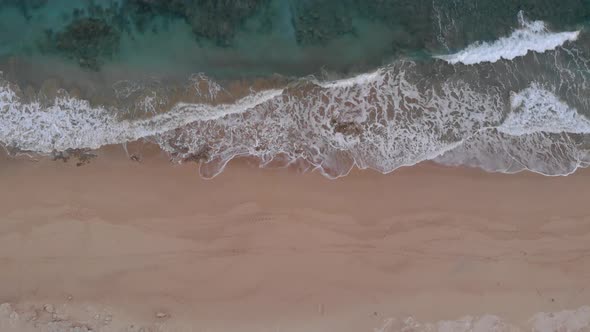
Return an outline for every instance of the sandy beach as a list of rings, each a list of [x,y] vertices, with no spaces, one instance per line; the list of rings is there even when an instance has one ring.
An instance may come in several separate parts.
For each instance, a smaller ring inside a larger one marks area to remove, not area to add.
[[[1,158],[0,172],[0,304],[0,331],[274,331],[329,331],[350,332],[443,330],[458,331],[531,331],[590,331],[590,214],[590,171],[581,171],[569,177],[545,177],[529,173],[513,175],[489,174],[475,169],[451,168],[428,164],[401,169],[389,175],[361,170],[337,180],[329,180],[316,173],[301,174],[292,169],[260,169],[243,161],[232,162],[222,175],[208,181],[198,177],[196,164],[172,165],[161,153],[145,153],[142,162],[129,161],[121,147],[100,150],[100,156],[80,168],[73,162]]]
[[[0,332],[590,332],[590,0],[102,0],[0,0]]]

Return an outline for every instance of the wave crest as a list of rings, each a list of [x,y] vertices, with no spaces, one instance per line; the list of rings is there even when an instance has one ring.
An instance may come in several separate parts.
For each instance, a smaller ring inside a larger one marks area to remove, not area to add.
[[[438,61],[426,64],[402,59],[374,72],[342,80],[324,82],[311,79],[301,79],[284,87],[253,92],[243,98],[226,101],[232,93],[202,75],[192,75],[187,84],[188,93],[205,102],[178,102],[165,112],[146,112],[137,118],[120,118],[124,110],[90,106],[90,102],[69,96],[63,91],[49,107],[35,101],[25,102],[7,81],[0,81],[0,142],[18,149],[46,153],[71,149],[95,149],[108,144],[117,144],[143,139],[154,141],[177,161],[199,160],[201,174],[208,178],[218,175],[230,160],[239,156],[253,156],[259,159],[261,166],[299,164],[333,178],[346,175],[353,167],[373,169],[383,173],[429,160],[451,165],[466,165],[508,173],[529,170],[548,175],[565,175],[590,164],[590,121],[586,118],[588,98],[575,91],[584,91],[589,72],[578,70],[587,63],[577,52],[557,50],[535,60],[543,74],[527,76],[521,62],[480,65],[469,67],[468,75],[451,65]],[[114,87],[117,97],[138,109],[153,110],[154,100],[142,106],[132,101],[152,94],[132,82],[121,82]],[[514,80],[516,71],[524,74]],[[486,82],[481,73],[491,76]]]
[[[541,53],[558,47],[569,41],[576,41],[581,31],[555,32],[548,31],[544,22],[540,21],[530,21],[526,20],[522,11],[518,13],[518,19],[520,27],[513,32],[510,36],[501,38],[493,42],[478,42],[470,45],[465,49],[455,54],[435,56],[435,58],[441,59],[449,63],[454,64],[460,63],[470,65],[486,62],[496,62],[502,59],[509,60],[525,55],[530,51]]]

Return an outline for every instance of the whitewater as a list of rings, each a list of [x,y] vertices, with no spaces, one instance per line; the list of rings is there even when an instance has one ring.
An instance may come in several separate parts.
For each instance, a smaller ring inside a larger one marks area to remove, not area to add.
[[[570,42],[576,41],[581,31],[555,32],[549,32],[544,21],[528,21],[524,16],[524,12],[520,11],[518,15],[519,28],[514,31],[510,36],[503,37],[493,42],[478,42],[468,46],[467,48],[457,53],[448,55],[440,55],[435,57],[453,64],[461,63],[468,65],[486,62],[495,62],[502,59],[511,60],[525,55],[529,52],[535,52],[542,53],[560,46],[569,41]]]
[[[9,149],[47,154],[74,149],[92,149],[144,139],[154,142],[180,162],[195,155],[207,156],[201,165],[201,175],[208,178],[218,175],[231,159],[241,156],[255,156],[263,167],[281,159],[283,165],[302,162],[310,169],[316,169],[329,178],[344,176],[355,167],[389,173],[398,168],[430,160],[449,165],[463,165],[479,167],[489,171],[510,173],[528,170],[547,175],[567,175],[590,163],[590,145],[586,144],[586,135],[590,134],[590,122],[587,117],[587,97],[575,92],[585,90],[588,62],[577,49],[565,45],[577,40],[582,32],[550,32],[542,21],[529,22],[519,13],[520,26],[510,35],[494,42],[471,45],[459,53],[437,57],[426,65],[407,59],[399,60],[375,71],[336,81],[324,81],[306,78],[275,89],[257,91],[228,103],[215,101],[224,90],[218,83],[202,74],[192,75],[188,80],[200,87],[192,92],[207,97],[208,102],[198,103],[179,102],[166,112],[155,112],[156,95],[141,101],[142,108],[149,109],[149,116],[127,119],[121,117],[122,110],[104,106],[92,106],[88,101],[73,97],[62,90],[49,107],[38,101],[24,101],[16,87],[5,79],[0,80],[0,142]],[[454,75],[437,80],[422,76],[426,67],[439,73],[458,72],[456,67],[465,65],[479,71],[494,72],[497,77],[489,84]],[[525,65],[511,61],[535,53],[536,60],[549,75],[541,75],[513,80],[514,72],[526,72]],[[142,87],[119,89],[114,88],[118,94],[126,95]],[[569,85],[564,93],[563,84]]]

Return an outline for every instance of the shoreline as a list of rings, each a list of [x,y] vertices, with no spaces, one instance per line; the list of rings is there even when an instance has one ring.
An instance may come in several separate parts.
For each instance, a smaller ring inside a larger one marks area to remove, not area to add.
[[[578,309],[590,304],[590,289],[586,289],[590,268],[587,245],[590,239],[590,219],[585,198],[590,194],[590,171],[584,169],[566,177],[549,177],[528,173],[506,175],[465,168],[445,167],[429,163],[400,169],[391,174],[355,170],[342,179],[328,180],[316,172],[299,174],[292,169],[259,169],[242,160],[231,162],[223,173],[209,181],[200,178],[195,164],[173,165],[158,150],[145,150],[143,163],[130,162],[120,146],[100,150],[100,157],[83,166],[47,160],[36,162],[2,158],[0,176],[5,189],[0,194],[0,288],[0,303],[12,303],[23,318],[34,304],[39,326],[54,321],[44,304],[68,313],[59,322],[89,319],[83,324],[100,326],[99,331],[134,331],[129,327],[154,331],[371,331],[385,326],[388,319],[413,317],[417,322],[436,322],[469,316],[497,315],[507,324],[526,329],[535,313]],[[100,313],[100,324],[84,310],[90,306]],[[107,325],[103,315],[111,315]]]

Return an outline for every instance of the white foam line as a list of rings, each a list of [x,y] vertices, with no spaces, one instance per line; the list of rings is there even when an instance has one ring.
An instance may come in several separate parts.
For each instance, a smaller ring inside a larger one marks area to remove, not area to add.
[[[283,94],[283,89],[265,90],[245,97],[232,104],[211,105],[203,104],[178,103],[168,112],[155,115],[147,119],[131,120],[119,120],[114,116],[114,112],[103,107],[91,107],[87,101],[69,97],[56,98],[54,106],[44,108],[38,103],[24,104],[11,88],[5,84],[0,89],[0,141],[7,145],[12,145],[24,150],[29,150],[41,153],[50,153],[56,150],[61,151],[73,148],[83,148],[96,149],[106,145],[123,143],[163,133],[197,121],[208,121],[218,119],[228,115],[245,112]],[[362,74],[349,78],[325,83],[317,82],[317,84],[326,88],[341,88],[365,84],[378,78],[381,72],[378,70],[371,73]]]
[[[266,90],[239,100],[233,104],[223,104],[215,106],[201,104],[179,103],[170,111],[147,119],[132,121],[128,121],[129,127],[134,129],[137,132],[136,139],[161,133],[178,128],[196,121],[209,121],[217,119],[233,114],[242,113],[281,95],[284,90],[275,89],[273,90]],[[141,128],[150,128],[151,130],[146,130]]]
[[[562,102],[556,95],[544,89],[534,82],[531,86],[518,93],[513,93],[511,97],[511,105],[512,111],[502,125],[497,128],[502,132],[514,136],[521,136],[538,132],[586,134],[590,133],[590,121],[585,117],[579,114],[577,110],[569,107],[566,103]]]
[[[570,107],[551,92],[545,89],[538,84],[532,83],[529,87],[511,96],[511,112],[501,125],[495,126],[483,127],[460,140],[443,146],[436,150],[419,158],[412,162],[402,164],[381,174],[388,174],[400,168],[414,166],[424,161],[434,160],[461,146],[467,141],[489,130],[497,130],[508,135],[515,137],[534,134],[542,132],[559,134],[560,133],[590,134],[590,120],[579,114],[577,110]],[[579,162],[577,167],[570,172],[555,174],[550,174],[527,167],[523,164],[524,169],[513,173],[517,173],[525,170],[545,176],[567,176],[572,174],[583,165]],[[371,167],[362,167],[355,160],[354,164],[355,168],[378,170]],[[347,175],[350,171],[337,177],[332,177],[333,179]]]
[[[243,98],[232,104],[215,105],[180,103],[167,112],[155,115],[149,118],[130,120],[119,120],[113,111],[99,107],[92,108],[87,101],[69,97],[57,98],[54,106],[44,107],[37,103],[23,103],[13,90],[7,85],[0,85],[0,141],[7,145],[42,153],[50,153],[55,150],[61,151],[73,148],[83,148],[96,149],[108,144],[118,144],[163,134],[196,122],[217,120],[232,114],[238,114],[250,111],[263,104],[281,96],[284,90],[279,89],[262,91]],[[416,140],[424,140],[417,145],[421,152],[408,158],[401,156],[399,160],[383,160],[377,164],[355,159],[352,163],[356,168],[372,168],[387,174],[401,167],[411,166],[426,160],[433,160],[462,145],[466,141],[487,130],[495,129],[508,135],[517,136],[534,134],[539,132],[560,133],[590,133],[590,121],[563,102],[554,94],[537,84],[533,84],[528,88],[512,95],[511,102],[512,112],[499,124],[500,116],[491,118],[485,114],[465,113],[466,128],[472,128],[462,140],[451,143],[434,141],[434,148],[431,137],[420,135],[427,132],[419,130],[408,132]],[[323,83],[322,86],[342,90],[337,93],[365,93],[370,87],[393,83],[381,82],[386,73],[383,69],[374,72],[353,77],[348,79]],[[337,140],[329,129],[325,133],[314,132],[316,139],[325,143],[331,151],[346,150],[352,147]],[[382,141],[384,151],[375,153],[385,158],[398,153],[390,150],[396,146],[390,145],[399,137],[394,135]],[[331,175],[324,171],[324,167],[331,167],[324,158],[311,165],[329,177],[334,178],[345,176],[348,172]],[[398,77],[404,89],[403,95],[419,98],[417,90]],[[468,101],[457,100],[454,107],[467,107]],[[278,121],[289,118],[289,113],[279,117],[281,111],[276,111]],[[273,141],[268,144],[274,146],[270,151],[276,155],[282,147],[275,148]],[[480,127],[477,123],[494,123],[491,127]],[[292,152],[285,144],[285,154]],[[230,159],[224,157],[223,162],[227,163]],[[443,111],[439,120],[444,121]],[[283,100],[278,100],[277,104],[282,104]],[[314,141],[304,142],[313,145]],[[237,125],[239,121],[228,125]],[[192,132],[198,136],[200,132]],[[371,148],[371,143],[365,148]],[[238,153],[244,153],[242,148]],[[281,131],[286,127],[280,126]],[[359,110],[366,109],[360,106]]]
[[[434,56],[436,58],[441,59],[449,63],[454,64],[461,63],[469,65],[487,62],[495,62],[502,59],[511,60],[517,57],[524,56],[530,51],[541,53],[554,49],[562,45],[568,41],[576,41],[581,31],[556,32],[548,32],[543,21],[538,21],[529,22],[524,19],[522,12],[520,12],[519,17],[521,27],[513,32],[510,36],[501,38],[493,42],[478,42],[470,45],[465,49],[455,54]]]
[[[360,74],[346,79],[337,80],[328,82],[315,82],[319,85],[325,88],[343,88],[350,87],[356,85],[365,85],[378,79],[379,79],[382,74],[382,70],[378,70],[373,72]]]
[[[239,100],[232,104],[212,105],[180,103],[168,112],[156,115],[148,119],[132,120],[118,120],[112,112],[102,107],[92,108],[87,101],[68,97],[56,98],[55,105],[44,109],[39,103],[26,104],[21,102],[14,92],[7,87],[2,87],[0,91],[0,135],[0,141],[8,145],[13,145],[21,149],[44,153],[50,153],[55,150],[61,151],[73,148],[83,148],[96,149],[106,145],[123,143],[155,135],[184,126],[192,122],[214,120],[228,115],[247,111],[280,95],[283,90],[266,90]]]

